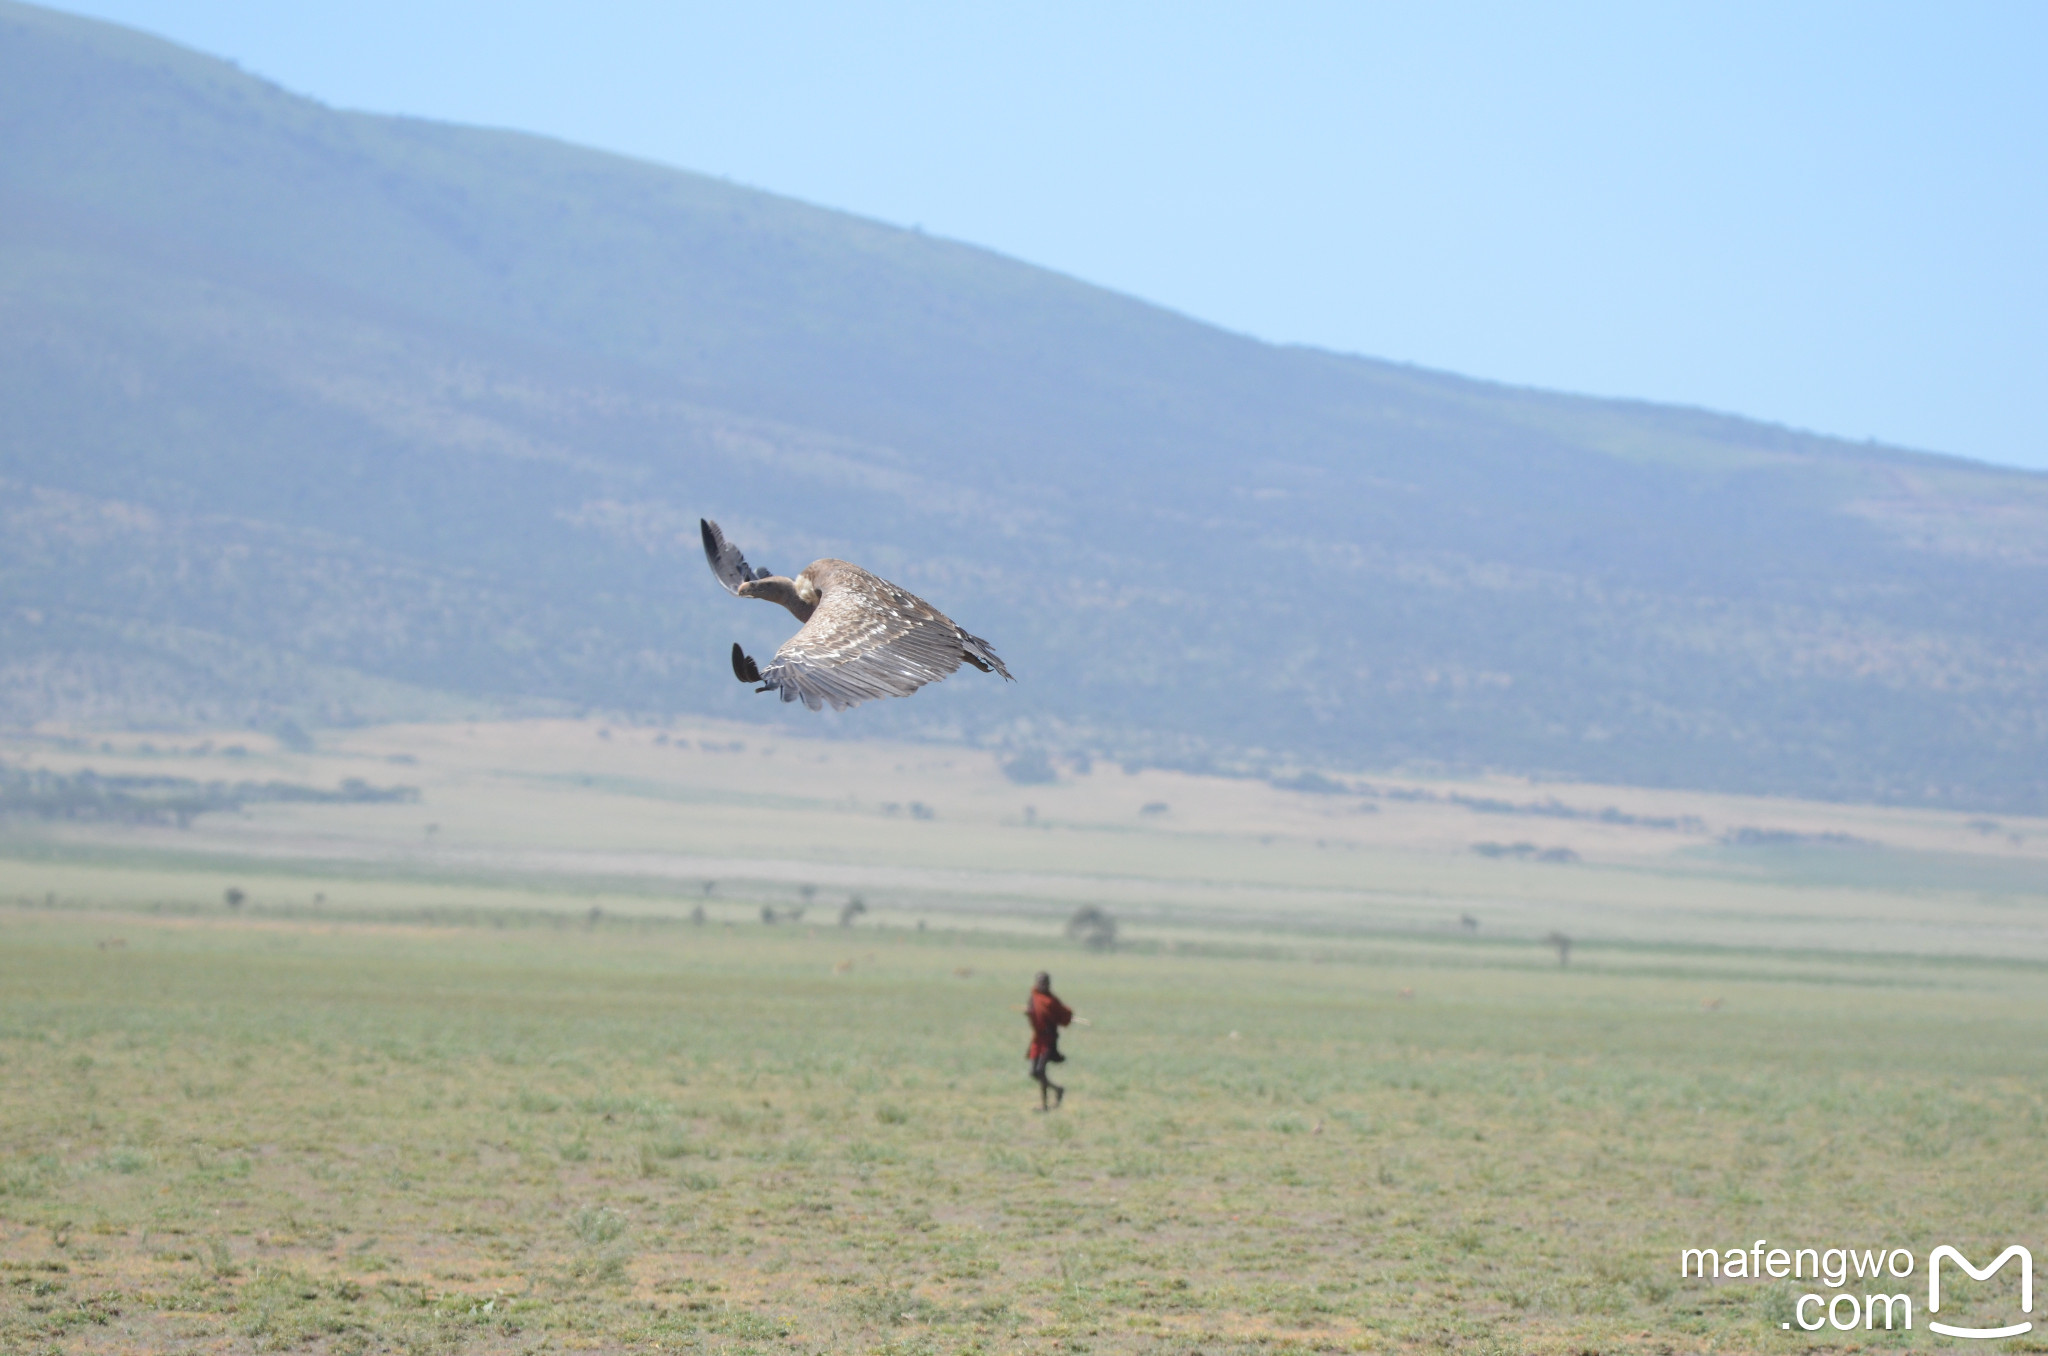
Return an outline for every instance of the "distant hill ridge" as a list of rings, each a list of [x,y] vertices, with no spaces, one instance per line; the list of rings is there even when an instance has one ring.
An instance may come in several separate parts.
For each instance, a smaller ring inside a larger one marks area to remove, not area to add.
[[[1693,410],[1547,394],[1243,338],[994,254],[693,175],[524,135],[333,111],[165,41],[34,7],[0,2],[0,628],[0,719],[338,721],[464,710],[579,707],[796,719],[732,683],[726,647],[774,648],[788,619],[718,592],[695,553],[695,517],[717,516],[754,559],[788,571],[823,553],[847,556],[909,585],[997,644],[1022,681],[1011,689],[967,678],[837,719],[838,730],[929,733],[1178,764],[1481,767],[1624,782],[2048,810],[2048,477],[1814,436]]]

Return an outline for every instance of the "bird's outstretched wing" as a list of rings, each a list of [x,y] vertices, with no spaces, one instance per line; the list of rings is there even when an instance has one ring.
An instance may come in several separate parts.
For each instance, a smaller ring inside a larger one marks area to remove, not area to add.
[[[770,572],[764,569],[750,569],[741,551],[726,539],[720,527],[710,519],[700,519],[700,527],[705,553],[713,573],[727,590],[735,594],[742,583],[770,577]]]
[[[875,698],[908,696],[924,685],[952,675],[965,659],[1011,676],[986,642],[969,635],[929,603],[856,567],[836,563],[809,621],[777,651],[774,662],[761,672],[761,682],[787,701],[801,700],[814,711],[829,703],[837,711]]]

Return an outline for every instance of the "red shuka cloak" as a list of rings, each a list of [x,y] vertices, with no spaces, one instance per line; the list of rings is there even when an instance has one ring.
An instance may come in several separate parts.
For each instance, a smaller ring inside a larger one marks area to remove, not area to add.
[[[1041,1054],[1051,1054],[1057,1051],[1059,1028],[1070,1024],[1073,1012],[1050,993],[1035,990],[1031,993],[1027,1016],[1034,1032],[1026,1057],[1035,1061]]]

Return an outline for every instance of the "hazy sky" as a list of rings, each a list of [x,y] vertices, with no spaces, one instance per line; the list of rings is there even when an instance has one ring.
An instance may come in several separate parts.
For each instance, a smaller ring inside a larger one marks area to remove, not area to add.
[[[848,4],[459,0],[80,0],[62,7],[128,22],[216,54],[335,105],[521,128],[657,160],[983,245],[1252,334],[1539,386],[1698,404],[1840,434],[2048,469],[2048,4],[1522,4]]]

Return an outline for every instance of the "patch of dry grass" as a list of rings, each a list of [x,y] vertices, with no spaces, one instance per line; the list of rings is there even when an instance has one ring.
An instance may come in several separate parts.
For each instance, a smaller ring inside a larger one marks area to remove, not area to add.
[[[1698,981],[1670,951],[1610,956],[1598,971],[1507,965],[1484,947],[1311,959],[1063,952],[1051,956],[1061,990],[1094,1023],[1072,1036],[1067,1109],[1037,1114],[1015,1007],[1047,944],[992,935],[820,932],[605,921],[577,927],[438,927],[19,909],[0,913],[0,1338],[6,1350],[372,1350],[1051,1351],[1779,1349],[1785,1288],[1678,1283],[1677,1247],[1767,1238],[1826,1244],[2032,1239],[2045,1201],[2013,1173],[2042,1154],[2045,997],[2033,967],[1845,960],[1790,968],[1752,956],[1753,979]]]

